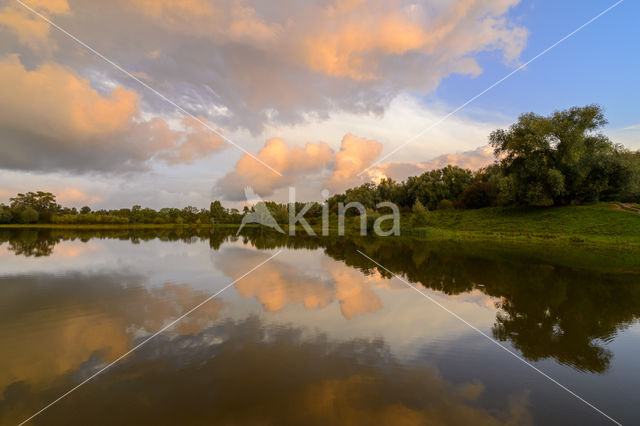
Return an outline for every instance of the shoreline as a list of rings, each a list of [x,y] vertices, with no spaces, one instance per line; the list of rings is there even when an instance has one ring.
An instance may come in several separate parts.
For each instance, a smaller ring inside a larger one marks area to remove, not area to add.
[[[528,246],[593,247],[620,250],[640,250],[640,215],[635,212],[621,210],[617,203],[597,203],[589,205],[560,207],[541,209],[513,209],[495,207],[475,210],[437,210],[429,213],[429,226],[413,227],[409,225],[409,217],[402,217],[400,221],[400,235],[392,238],[409,238],[426,241],[489,242],[497,242]],[[144,223],[122,224],[40,224],[0,224],[0,229],[48,229],[71,230],[135,230],[139,229],[186,230],[237,229],[241,224],[214,224],[210,223],[192,224],[162,224]],[[345,235],[358,235],[357,221],[347,224]],[[328,237],[337,237],[337,227],[335,223],[330,223]],[[321,223],[309,225],[321,239]],[[307,234],[299,225],[296,229],[302,236]],[[260,228],[259,224],[246,224],[247,228]],[[288,232],[288,224],[280,224],[284,231]]]
[[[482,243],[507,243],[517,246],[544,246],[568,248],[572,247],[620,250],[640,250],[640,237],[631,238],[604,236],[577,236],[573,234],[540,234],[525,232],[481,231],[455,230],[426,227],[418,228],[401,228],[400,236],[378,237],[399,239],[408,238],[428,242],[442,242],[451,241],[461,243],[467,242]],[[61,225],[51,224],[11,225],[1,224],[0,229],[32,230],[93,230],[97,231],[108,230],[191,230],[236,229],[240,226],[235,224],[205,225],[144,224],[130,225]],[[337,238],[337,228],[331,227],[327,236],[321,235],[321,229],[311,226],[319,238]],[[345,237],[359,236],[358,231],[346,228]],[[308,236],[302,227],[296,230],[302,236]],[[244,226],[250,228],[260,228],[256,223]],[[369,238],[376,238],[374,234],[369,234]],[[287,226],[283,226],[284,231],[288,230]]]

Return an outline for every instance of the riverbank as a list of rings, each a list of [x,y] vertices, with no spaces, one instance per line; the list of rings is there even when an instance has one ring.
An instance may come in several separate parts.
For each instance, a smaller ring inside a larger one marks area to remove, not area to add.
[[[505,241],[515,243],[555,245],[574,245],[612,247],[619,249],[640,249],[640,214],[634,209],[638,206],[616,203],[596,203],[591,205],[544,208],[504,208],[496,207],[473,210],[437,210],[429,213],[429,225],[422,227],[412,228],[408,217],[402,219],[401,235],[432,241]],[[112,229],[185,229],[238,228],[235,224],[74,224],[2,224],[0,228],[71,229],[103,230]],[[352,222],[347,232],[352,233],[357,228],[358,220],[351,217]],[[330,227],[330,235],[337,235],[337,227],[332,223]],[[321,234],[321,226],[313,226],[316,233]],[[303,229],[299,227],[298,233],[304,233]],[[287,225],[282,225],[283,229],[287,232]],[[259,227],[255,223],[248,227]]]
[[[640,248],[640,214],[617,203],[595,203],[590,205],[543,208],[487,208],[475,210],[455,210],[435,211],[430,213],[430,222],[428,226],[417,228],[402,228],[403,233],[426,239],[435,240],[449,239],[458,240],[503,240],[515,242],[539,242],[549,244],[573,244],[607,246],[614,246],[618,248]]]

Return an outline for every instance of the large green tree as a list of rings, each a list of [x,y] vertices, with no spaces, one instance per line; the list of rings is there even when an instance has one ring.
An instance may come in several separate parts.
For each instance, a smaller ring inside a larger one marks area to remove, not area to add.
[[[38,191],[36,192],[19,193],[14,197],[10,198],[11,208],[19,209],[23,209],[30,207],[39,212],[47,210],[56,211],[60,206],[56,203],[56,199],[55,195],[49,192]]]
[[[228,214],[226,210],[222,205],[220,201],[216,200],[210,203],[210,217],[214,223],[228,223]]]
[[[524,114],[508,129],[500,129],[491,133],[489,139],[499,160],[504,177],[500,183],[501,196],[504,201],[535,206],[546,206],[574,201],[588,201],[613,198],[627,185],[632,176],[632,170],[625,160],[625,151],[598,132],[607,122],[599,105],[588,105],[555,112],[547,117],[531,113]]]
[[[39,217],[41,221],[50,222],[53,214],[61,209],[61,205],[57,204],[55,195],[49,192],[39,191],[35,192],[19,193],[14,197],[10,198],[11,206],[11,210],[20,217],[20,221],[24,223],[31,223],[37,221]],[[28,209],[35,211],[36,215],[35,215],[30,211],[26,213]],[[28,217],[31,222],[23,222]],[[36,219],[32,220],[34,216]]]

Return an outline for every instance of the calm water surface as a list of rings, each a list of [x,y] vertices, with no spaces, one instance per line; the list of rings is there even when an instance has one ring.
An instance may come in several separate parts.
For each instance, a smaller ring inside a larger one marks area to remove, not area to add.
[[[259,424],[263,425],[300,424],[612,424],[609,420],[360,255],[361,250],[545,372],[623,424],[640,424],[640,271],[637,260],[622,253],[596,253],[586,250],[516,249],[511,247],[425,243],[404,239],[286,237],[253,229],[237,238],[231,231],[118,231],[4,230],[0,233],[0,424],[18,424],[167,324],[281,249],[281,254],[237,282],[202,307],[36,417],[32,424]]]

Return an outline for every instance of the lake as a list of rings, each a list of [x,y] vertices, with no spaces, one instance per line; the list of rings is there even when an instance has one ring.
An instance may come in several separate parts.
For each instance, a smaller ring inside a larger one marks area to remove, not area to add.
[[[636,255],[576,248],[520,247],[505,244],[432,242],[403,238],[285,236],[248,227],[237,237],[234,230],[120,230],[0,229],[0,424],[18,424],[57,400],[30,421],[34,424],[259,424],[263,425],[390,424],[613,424],[604,414],[623,424],[640,424],[640,269]]]

